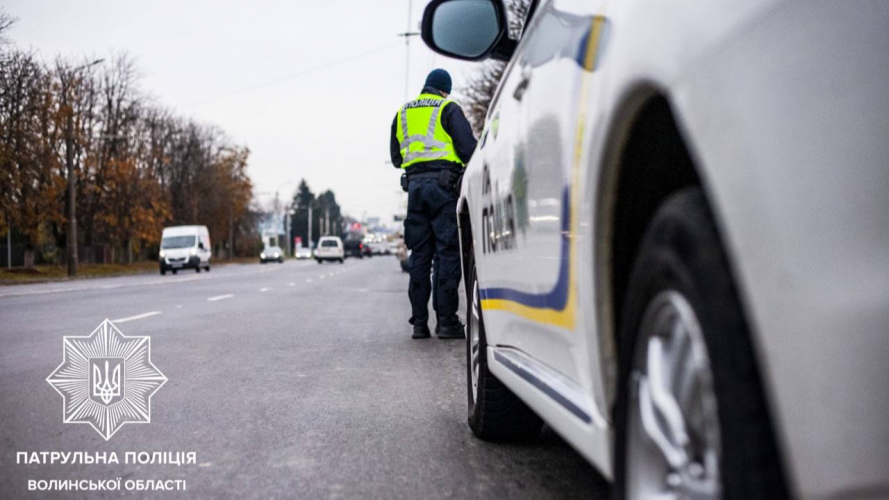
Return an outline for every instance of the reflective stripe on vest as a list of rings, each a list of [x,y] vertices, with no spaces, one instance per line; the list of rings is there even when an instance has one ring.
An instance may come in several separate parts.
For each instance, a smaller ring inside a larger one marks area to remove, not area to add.
[[[440,119],[441,110],[452,101],[445,100],[441,97],[429,94],[422,94],[419,98],[404,105],[399,113],[400,126],[397,130],[397,137],[403,160],[402,168],[406,168],[413,164],[423,162],[435,160],[446,160],[462,165],[463,163],[456,154],[451,137],[447,133],[441,126]],[[425,134],[415,133],[411,136],[410,131],[417,132],[420,119],[424,125]],[[426,119],[425,114],[430,112],[431,107],[431,115]]]

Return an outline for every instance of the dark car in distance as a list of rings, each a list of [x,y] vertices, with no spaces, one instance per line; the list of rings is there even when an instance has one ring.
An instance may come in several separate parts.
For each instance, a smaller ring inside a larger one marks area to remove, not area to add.
[[[364,243],[363,242],[363,238],[359,237],[347,237],[344,240],[344,254],[346,258],[352,257],[363,258],[366,252]]]

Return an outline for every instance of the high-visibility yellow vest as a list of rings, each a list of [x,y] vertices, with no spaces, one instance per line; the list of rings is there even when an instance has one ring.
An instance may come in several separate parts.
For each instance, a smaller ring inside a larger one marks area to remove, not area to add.
[[[455,150],[452,139],[442,126],[441,121],[441,114],[445,106],[453,102],[435,94],[421,94],[418,98],[405,104],[398,112],[396,137],[399,142],[403,162],[401,166],[404,170],[417,163],[439,160],[449,161],[463,165]]]

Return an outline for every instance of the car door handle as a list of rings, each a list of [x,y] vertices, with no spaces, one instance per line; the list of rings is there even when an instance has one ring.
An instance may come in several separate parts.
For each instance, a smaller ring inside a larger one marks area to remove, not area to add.
[[[517,85],[513,93],[513,96],[516,100],[521,101],[530,83],[531,76],[531,72],[527,68],[523,68],[521,72],[521,79]]]

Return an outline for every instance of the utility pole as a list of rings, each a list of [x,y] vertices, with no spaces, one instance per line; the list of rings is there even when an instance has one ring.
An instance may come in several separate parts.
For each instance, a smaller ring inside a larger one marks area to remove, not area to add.
[[[227,258],[231,260],[234,256],[234,231],[233,210],[230,203],[228,209],[228,245]]]
[[[7,269],[11,269],[11,264],[12,260],[11,255],[11,224],[8,217],[6,222],[7,224]]]
[[[289,258],[292,254],[291,250],[292,238],[291,238],[290,215],[290,208],[288,207],[285,212],[284,222],[285,226],[286,236],[287,240],[285,249]]]
[[[74,78],[77,72],[100,63],[104,60],[102,58],[75,68],[62,77],[62,105],[67,114],[65,135],[66,155],[68,202],[68,232],[67,236],[68,276],[76,276],[78,269],[77,236],[76,207],[76,178],[74,160],[74,113],[73,108],[70,104],[68,94]]]
[[[278,190],[276,190],[273,205],[273,211],[275,222],[277,222],[277,216],[280,215],[280,211],[279,194]],[[275,241],[279,244],[275,246],[280,246],[280,235],[279,231],[284,228],[278,227],[275,234]]]
[[[326,207],[325,214],[325,235],[330,235],[330,222],[329,211],[330,211],[329,207]]]
[[[412,8],[412,0],[408,0],[408,13],[406,31],[397,35],[405,38],[406,51],[405,80],[404,101],[408,101],[410,89],[409,83],[410,65],[410,37],[420,35],[420,32],[411,32]]]
[[[312,250],[312,222],[313,202],[310,201],[308,205],[308,248]]]
[[[291,242],[290,243],[291,235],[291,230],[289,221],[290,211],[290,206],[286,206],[284,210],[283,222],[285,226],[284,231],[287,241],[283,248],[288,255],[290,254]],[[276,187],[273,210],[276,216],[281,214],[281,205],[279,199],[279,195],[280,189],[289,185],[293,184],[294,181],[290,181],[280,184]],[[275,238],[279,240],[279,235]]]

